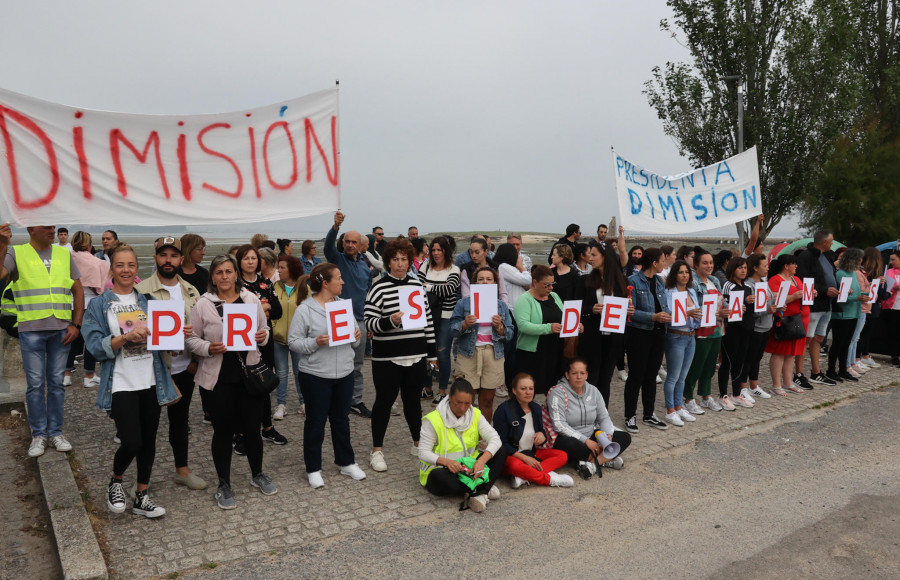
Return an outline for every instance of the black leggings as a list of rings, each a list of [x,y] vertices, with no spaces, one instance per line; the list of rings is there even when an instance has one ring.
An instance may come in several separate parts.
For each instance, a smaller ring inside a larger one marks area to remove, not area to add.
[[[882,310],[882,317],[885,321],[886,333],[886,338],[888,347],[888,351],[893,361],[897,361],[900,356],[900,310],[894,310]],[[900,300],[900,296],[896,299]]]
[[[487,494],[501,474],[504,468],[507,456],[507,452],[501,446],[496,455],[486,462],[488,469],[488,481],[479,485],[473,490],[461,482],[457,474],[453,474],[447,468],[438,467],[429,472],[425,487],[427,491],[438,496],[461,496],[466,494],[475,495]]]
[[[832,343],[828,353],[828,372],[833,373],[837,370],[838,373],[847,373],[847,367],[846,363],[850,344],[858,321],[856,318],[850,319],[836,319],[832,318],[831,322],[832,336]]]
[[[175,467],[179,468],[188,466],[188,438],[189,434],[188,421],[190,406],[195,387],[194,382],[194,376],[186,370],[171,377],[183,397],[175,404],[167,407],[167,412],[169,423],[169,442],[173,452]]]
[[[641,399],[643,408],[643,418],[650,418],[654,413],[656,394],[656,378],[660,368],[664,354],[665,344],[665,329],[647,330],[631,327],[626,327],[625,340],[626,353],[628,357],[629,374],[625,386],[625,419],[636,415],[638,395]]]
[[[111,411],[121,443],[114,457],[113,473],[117,477],[121,477],[134,459],[137,459],[137,483],[145,485],[149,484],[156,449],[155,445],[160,416],[160,407],[157,400],[155,386],[137,391],[120,391],[112,394]]]
[[[863,315],[867,318],[859,338],[857,349],[857,357],[861,358],[870,355],[870,346],[871,338],[878,316],[869,313]]]
[[[755,331],[751,334],[748,348],[747,365],[748,369],[747,374],[747,378],[751,381],[759,381],[759,372],[761,360],[765,352],[765,348],[768,342],[770,332],[767,330],[765,331]]]
[[[564,435],[558,435],[553,447],[554,449],[561,450],[568,454],[567,465],[571,467],[577,467],[580,461],[590,461],[591,453],[587,446],[578,439]],[[619,444],[621,448],[619,454],[620,455],[630,446],[632,439],[629,433],[622,431],[615,431],[611,436],[612,441]],[[609,461],[605,458],[600,460],[602,462]]]
[[[260,430],[261,409],[264,397],[252,397],[247,394],[240,377],[220,377],[213,390],[211,399],[212,409],[213,434],[211,446],[212,454],[217,474],[220,480],[230,484],[230,474],[232,454],[232,443],[234,434],[243,433],[248,461],[253,477],[262,471],[263,448]]]
[[[390,420],[391,408],[399,393],[403,403],[404,415],[413,441],[418,442],[420,436],[422,416],[420,394],[426,371],[426,362],[424,358],[409,367],[401,366],[389,361],[372,361],[372,373],[376,396],[372,411],[372,429],[373,447],[383,447],[384,437]]]
[[[722,359],[718,374],[718,380],[720,397],[724,397],[727,393],[727,389],[729,378],[731,379],[733,396],[740,396],[741,384],[747,380],[748,368],[748,353],[752,331],[735,324],[728,324],[722,343]]]

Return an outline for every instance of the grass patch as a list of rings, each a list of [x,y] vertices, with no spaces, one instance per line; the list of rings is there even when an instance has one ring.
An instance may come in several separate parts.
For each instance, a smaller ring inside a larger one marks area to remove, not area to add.
[[[201,567],[205,567],[209,569],[213,569],[217,567],[217,563],[215,562],[208,562],[203,564],[202,563]]]

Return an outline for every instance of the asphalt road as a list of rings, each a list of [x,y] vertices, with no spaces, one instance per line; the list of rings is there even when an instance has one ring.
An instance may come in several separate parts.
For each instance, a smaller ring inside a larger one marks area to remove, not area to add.
[[[634,577],[667,578],[705,577],[758,578],[895,578],[900,577],[900,443],[897,436],[900,388],[888,388],[757,430],[745,430],[659,455],[572,489],[522,488],[490,504],[484,514],[453,511],[357,531],[289,551],[259,555],[224,565],[185,572],[183,578],[313,578],[358,576],[404,578],[513,577],[517,578]]]

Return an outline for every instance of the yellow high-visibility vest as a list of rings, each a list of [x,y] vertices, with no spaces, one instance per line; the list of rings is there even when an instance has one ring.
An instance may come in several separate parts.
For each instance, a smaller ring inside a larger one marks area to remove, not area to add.
[[[13,286],[13,294],[19,323],[44,319],[53,316],[62,320],[71,320],[73,308],[72,301],[72,291],[73,281],[70,267],[71,257],[68,249],[52,244],[51,267],[49,271],[35,249],[29,244],[15,245],[15,256],[18,279]]]
[[[477,408],[473,408],[473,419],[468,429],[460,436],[455,430],[446,428],[442,418],[437,410],[431,412],[423,418],[432,424],[437,435],[437,442],[433,451],[443,457],[454,460],[469,456],[475,457],[478,453],[479,432],[478,426],[482,412]],[[420,484],[425,487],[429,472],[437,466],[420,461]]]

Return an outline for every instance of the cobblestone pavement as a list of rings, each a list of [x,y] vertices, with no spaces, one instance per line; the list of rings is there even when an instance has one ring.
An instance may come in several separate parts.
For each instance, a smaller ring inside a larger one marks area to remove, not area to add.
[[[73,443],[75,456],[82,466],[80,484],[89,486],[88,491],[108,547],[108,562],[111,574],[118,577],[148,577],[193,568],[209,562],[224,563],[250,555],[283,551],[360,528],[398,522],[437,511],[455,510],[458,500],[438,499],[423,491],[417,480],[417,462],[410,454],[411,439],[402,416],[393,416],[386,436],[385,453],[389,471],[376,474],[367,464],[371,442],[370,421],[351,414],[351,430],[357,461],[367,473],[367,479],[359,483],[341,475],[333,464],[330,437],[326,431],[323,460],[326,488],[314,491],[307,484],[302,456],[302,417],[297,414],[296,399],[289,388],[288,416],[274,425],[290,440],[286,447],[265,443],[264,469],[279,487],[278,495],[266,497],[250,486],[248,465],[245,457],[234,456],[232,482],[238,504],[237,510],[223,511],[214,504],[215,472],[210,452],[212,427],[203,425],[199,397],[195,392],[191,413],[190,467],[211,485],[204,491],[191,491],[173,483],[174,466],[167,438],[168,422],[163,410],[157,444],[157,455],[151,485],[152,497],[167,510],[166,516],[154,521],[126,514],[110,515],[104,503],[115,450],[113,421],[93,407],[97,389],[84,389],[78,370],[67,393],[65,431]],[[693,423],[660,431],[642,425],[624,459],[633,461],[695,442],[789,416],[886,385],[898,379],[898,372],[887,365],[869,372],[859,383],[844,383],[833,387],[817,386],[812,392],[758,401],[754,408],[706,414]],[[612,385],[611,415],[619,428],[623,427],[623,384],[616,376]],[[365,402],[371,407],[374,397],[369,364],[367,360]],[[657,414],[662,410],[662,385],[657,385]],[[127,489],[134,480],[134,465],[125,475]],[[432,409],[430,401],[422,401],[424,415]],[[769,381],[765,376],[762,385],[768,389]],[[576,478],[576,488],[585,484]]]

